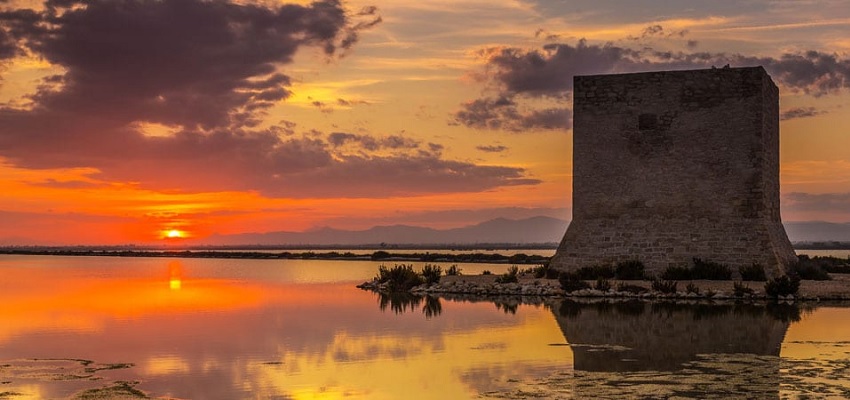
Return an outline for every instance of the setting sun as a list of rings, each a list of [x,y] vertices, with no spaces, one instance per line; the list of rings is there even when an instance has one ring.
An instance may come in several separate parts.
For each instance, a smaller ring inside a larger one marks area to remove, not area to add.
[[[166,233],[166,237],[169,238],[182,238],[185,236],[183,232],[179,230],[173,229],[172,230],[168,230]]]

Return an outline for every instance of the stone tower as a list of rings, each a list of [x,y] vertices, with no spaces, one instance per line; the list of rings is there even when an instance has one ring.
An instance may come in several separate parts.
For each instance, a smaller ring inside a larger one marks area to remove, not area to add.
[[[779,131],[778,88],[763,68],[727,68],[718,69],[654,72],[612,75],[578,76],[574,77],[573,219],[551,263],[552,267],[563,270],[635,259],[644,262],[649,273],[658,274],[668,266],[689,264],[693,258],[729,264],[737,274],[737,267],[758,263],[765,266],[768,276],[779,276],[796,257],[781,222],[779,203]]]

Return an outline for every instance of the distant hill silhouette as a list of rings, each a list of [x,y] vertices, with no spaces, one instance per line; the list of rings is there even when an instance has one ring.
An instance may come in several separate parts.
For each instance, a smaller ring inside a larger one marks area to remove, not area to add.
[[[441,230],[429,228],[404,225],[378,226],[365,230],[342,230],[326,228],[302,232],[286,232],[250,233],[230,235],[214,235],[198,241],[197,244],[218,246],[243,245],[341,245],[390,244],[465,244],[488,243],[521,243],[525,244],[559,242],[569,222],[551,217],[540,216],[526,219],[516,220],[500,218],[465,227]]]
[[[799,222],[785,222],[784,225],[789,238],[793,242],[818,242],[829,241],[850,242],[850,223],[835,223],[819,221],[801,221]]]

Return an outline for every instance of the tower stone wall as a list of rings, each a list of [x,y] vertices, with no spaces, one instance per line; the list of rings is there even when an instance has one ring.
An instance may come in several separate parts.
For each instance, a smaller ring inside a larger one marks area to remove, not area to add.
[[[779,90],[762,67],[753,67],[587,76],[574,77],[573,216],[572,221],[551,263],[552,267],[563,270],[635,259],[642,261],[650,273],[658,273],[668,266],[689,264],[694,257],[738,267],[758,263],[765,266],[769,276],[781,275],[787,265],[795,261],[796,257],[781,222],[779,203]]]

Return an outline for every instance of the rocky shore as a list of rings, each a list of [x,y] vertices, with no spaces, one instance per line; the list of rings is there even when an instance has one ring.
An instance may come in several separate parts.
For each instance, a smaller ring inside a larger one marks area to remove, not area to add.
[[[765,292],[765,283],[756,281],[738,282],[740,286],[750,289],[753,293],[735,294],[735,282],[699,280],[691,281],[676,281],[677,289],[675,293],[663,293],[652,289],[652,281],[609,281],[611,288],[607,290],[594,289],[595,281],[586,281],[592,288],[568,292],[564,291],[557,280],[549,279],[539,279],[521,275],[516,283],[497,283],[497,275],[462,275],[458,276],[443,276],[438,283],[418,285],[410,289],[410,293],[422,295],[466,295],[487,297],[494,296],[532,296],[578,298],[614,298],[690,300],[769,300]],[[779,301],[850,301],[850,274],[831,274],[832,280],[825,281],[813,281],[805,280],[801,282],[797,296],[780,296]],[[388,290],[386,283],[381,283],[375,280],[358,285],[360,289],[383,292]],[[628,285],[630,291],[618,291],[617,287],[621,284]],[[645,289],[638,293],[637,287]],[[690,285],[691,291],[685,290]]]

